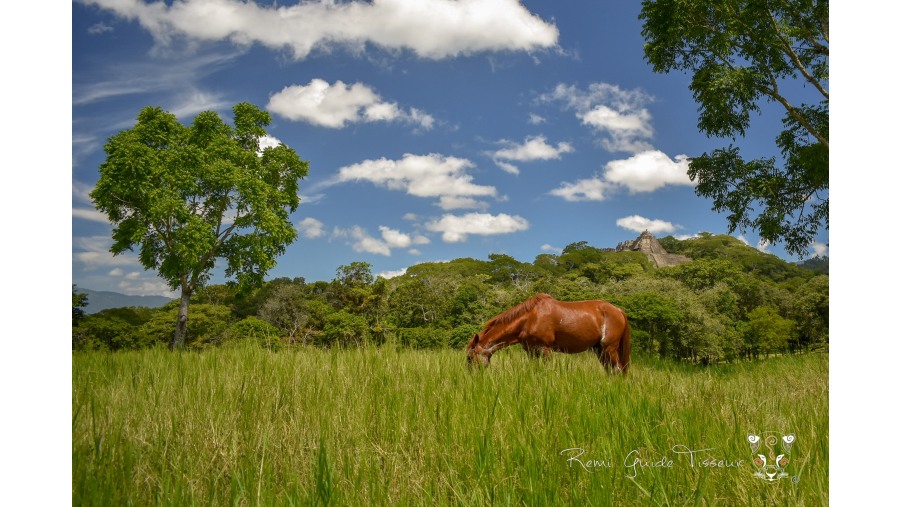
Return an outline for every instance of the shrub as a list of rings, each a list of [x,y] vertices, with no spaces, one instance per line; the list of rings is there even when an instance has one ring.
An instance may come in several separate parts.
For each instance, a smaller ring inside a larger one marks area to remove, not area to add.
[[[447,347],[450,341],[451,333],[449,330],[434,328],[402,328],[398,330],[398,335],[401,345],[408,347],[419,349],[430,349]]]
[[[208,304],[195,304],[190,307],[188,316],[186,346],[193,348],[204,348],[212,344],[219,344],[223,339],[231,317],[231,311],[227,306]],[[176,305],[171,306],[167,305],[158,310],[149,321],[142,325],[137,332],[140,340],[146,343],[159,343],[168,345],[172,340],[178,313],[178,309]]]
[[[481,330],[480,326],[473,324],[463,324],[451,330],[449,340],[449,347],[460,349],[465,347],[471,339],[473,335]]]
[[[241,320],[230,326],[226,334],[228,339],[233,340],[247,340],[255,342],[264,347],[274,350],[278,349],[280,329],[256,317],[251,316]]]
[[[370,329],[365,317],[347,312],[346,310],[341,310],[326,317],[324,329],[320,335],[316,337],[317,344],[329,347],[338,346],[342,347],[351,346],[357,346],[369,341],[370,335]]]

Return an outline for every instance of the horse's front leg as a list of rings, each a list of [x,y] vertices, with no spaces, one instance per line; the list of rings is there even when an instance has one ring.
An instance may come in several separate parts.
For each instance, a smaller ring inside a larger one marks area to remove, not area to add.
[[[551,351],[549,347],[542,345],[531,343],[524,343],[523,346],[530,357],[536,359],[547,358],[551,355]]]

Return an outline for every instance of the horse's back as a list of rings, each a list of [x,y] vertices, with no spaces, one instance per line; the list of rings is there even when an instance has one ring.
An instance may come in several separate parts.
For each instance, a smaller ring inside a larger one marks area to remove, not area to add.
[[[574,353],[586,351],[598,344],[605,335],[621,333],[623,320],[621,310],[608,302],[597,300],[566,302],[553,300],[547,302],[544,308],[534,314],[530,334],[537,338],[548,341],[547,345],[562,352]]]

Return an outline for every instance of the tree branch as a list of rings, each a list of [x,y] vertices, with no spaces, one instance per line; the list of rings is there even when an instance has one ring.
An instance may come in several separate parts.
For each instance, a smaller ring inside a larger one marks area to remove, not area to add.
[[[829,92],[822,87],[820,82],[811,76],[789,43],[782,34],[779,28],[778,23],[771,10],[767,10],[768,18],[776,36],[781,43],[783,51],[787,54],[795,66],[808,81],[827,99],[829,98]]]

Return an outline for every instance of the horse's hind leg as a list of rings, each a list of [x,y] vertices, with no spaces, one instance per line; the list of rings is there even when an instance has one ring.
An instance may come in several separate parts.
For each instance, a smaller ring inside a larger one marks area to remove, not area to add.
[[[592,347],[599,360],[602,365],[607,373],[611,373],[611,367],[610,358],[607,349],[605,349],[602,343],[598,343]]]
[[[607,373],[619,372],[621,369],[618,351],[617,347],[611,344],[604,345],[601,341],[593,347],[593,349]]]

